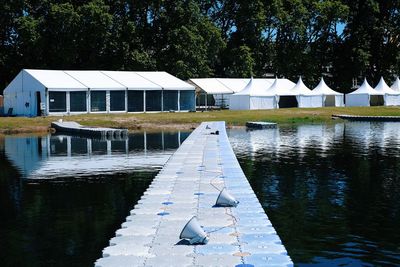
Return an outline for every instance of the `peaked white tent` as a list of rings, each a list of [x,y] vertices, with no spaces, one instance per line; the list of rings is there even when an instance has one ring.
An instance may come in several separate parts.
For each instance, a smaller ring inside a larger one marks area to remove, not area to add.
[[[400,92],[395,91],[388,86],[384,80],[382,76],[377,86],[376,85],[375,90],[384,94],[384,105],[387,106],[400,105]]]
[[[299,79],[297,83],[290,91],[296,96],[298,104],[298,107],[306,108],[313,107],[318,107],[320,102],[321,95],[313,94],[312,94],[310,89],[303,82],[301,77],[299,77]]]
[[[346,97],[346,106],[375,106],[384,105],[384,93],[376,91],[370,86],[368,82],[365,77],[363,84],[356,90],[351,93],[347,94],[346,93],[345,99]]]
[[[316,103],[317,107],[321,107],[332,106],[340,107],[344,106],[344,94],[340,93],[337,92],[333,90],[327,85],[322,76],[321,80],[317,86],[311,91],[311,95],[317,96],[319,98],[314,99],[315,103]]]
[[[285,79],[278,79],[276,78],[270,87],[266,90],[266,94],[275,96],[276,102],[276,108],[297,107],[298,107],[298,103],[296,98],[296,94],[295,92],[291,90],[295,85],[294,83],[289,80]]]
[[[398,76],[395,81],[391,87],[391,89],[397,92],[400,92],[400,80]]]
[[[254,80],[256,79],[251,78],[245,88],[239,92],[234,94],[230,96],[230,110],[245,110],[252,109],[250,110],[259,109],[272,109],[277,107],[276,99],[275,95],[268,94],[266,89],[271,85],[270,81],[264,79],[260,79]]]

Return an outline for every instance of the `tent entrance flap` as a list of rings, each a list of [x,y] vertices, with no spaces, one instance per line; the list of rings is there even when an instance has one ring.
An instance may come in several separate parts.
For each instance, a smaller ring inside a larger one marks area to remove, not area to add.
[[[289,108],[298,107],[298,103],[296,97],[297,96],[280,96],[279,101],[279,108]]]
[[[335,96],[333,95],[329,95],[325,96],[324,106],[327,107],[334,107],[335,105]]]
[[[370,98],[370,106],[383,106],[384,104],[384,96],[382,95],[371,95]]]

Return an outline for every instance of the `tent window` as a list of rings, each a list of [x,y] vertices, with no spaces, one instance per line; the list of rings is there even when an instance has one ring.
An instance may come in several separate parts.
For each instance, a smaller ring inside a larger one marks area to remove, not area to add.
[[[94,112],[102,111],[106,111],[106,91],[92,91],[91,94],[91,111]]]
[[[140,112],[144,111],[143,106],[143,97],[144,91],[128,91],[128,112]]]
[[[324,105],[326,107],[334,107],[335,105],[335,96],[333,95],[329,95],[325,97],[327,98],[326,99]]]
[[[154,91],[146,91],[146,111],[160,111],[162,110],[161,106],[162,92],[161,90],[158,90]]]
[[[297,96],[280,96],[279,103],[279,108],[289,108],[298,107],[298,103],[296,97]]]
[[[189,90],[191,91],[180,91],[180,110],[195,110],[195,91]]]
[[[49,92],[49,112],[66,112],[66,92]]]
[[[164,91],[163,94],[163,106],[165,111],[176,110],[178,110],[178,91]]]
[[[384,96],[380,95],[371,95],[370,98],[370,106],[383,106],[384,104]]]
[[[73,112],[85,112],[87,111],[86,92],[70,92],[70,111]]]
[[[125,91],[111,91],[110,94],[110,110],[113,111],[125,111]]]

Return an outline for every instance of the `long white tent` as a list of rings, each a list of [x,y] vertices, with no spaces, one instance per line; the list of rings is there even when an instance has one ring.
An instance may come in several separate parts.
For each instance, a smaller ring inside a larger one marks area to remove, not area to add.
[[[340,107],[344,106],[344,94],[340,93],[337,92],[333,90],[327,85],[322,76],[321,80],[317,86],[311,91],[311,95],[317,96],[318,98],[314,100],[316,104],[316,107],[320,107],[333,106]]]
[[[381,77],[379,82],[375,88],[374,87],[375,90],[384,94],[384,104],[385,106],[389,106],[400,105],[400,92],[395,91],[388,86],[383,78],[384,77]]]
[[[384,93],[376,91],[370,86],[368,82],[365,77],[363,84],[356,90],[350,93],[345,95],[346,101],[346,106],[377,106],[384,105]]]
[[[271,109],[276,108],[276,96],[268,94],[266,88],[271,87],[269,86],[273,83],[269,80],[263,79],[259,79],[255,80],[252,77],[244,89],[230,96],[230,109],[233,110]]]
[[[28,116],[89,113],[95,112],[104,113],[127,112],[168,111],[186,111],[195,109],[195,87],[165,72],[143,72],[121,71],[76,71],[23,69],[4,90],[4,105],[5,111],[11,110],[14,115]]]

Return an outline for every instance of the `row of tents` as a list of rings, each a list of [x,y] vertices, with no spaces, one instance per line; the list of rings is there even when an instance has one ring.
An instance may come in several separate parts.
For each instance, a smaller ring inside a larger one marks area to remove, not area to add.
[[[249,79],[243,89],[236,91],[233,90],[224,92],[221,88],[218,90],[213,89],[222,84],[230,90],[228,81],[233,79],[214,79],[211,83],[211,79],[193,79],[192,82],[197,86],[201,85],[204,91],[211,91],[216,101],[216,102],[225,96],[229,103],[229,108],[233,110],[264,109],[271,109],[293,107],[316,107],[335,106],[339,107],[344,106],[355,106],[400,105],[400,81],[398,77],[390,88],[382,77],[376,87],[372,88],[369,84],[366,79],[358,89],[351,93],[345,95],[331,89],[322,78],[319,84],[312,90],[305,85],[300,77],[296,85],[288,79]],[[237,79],[236,88],[238,87],[239,79]]]

